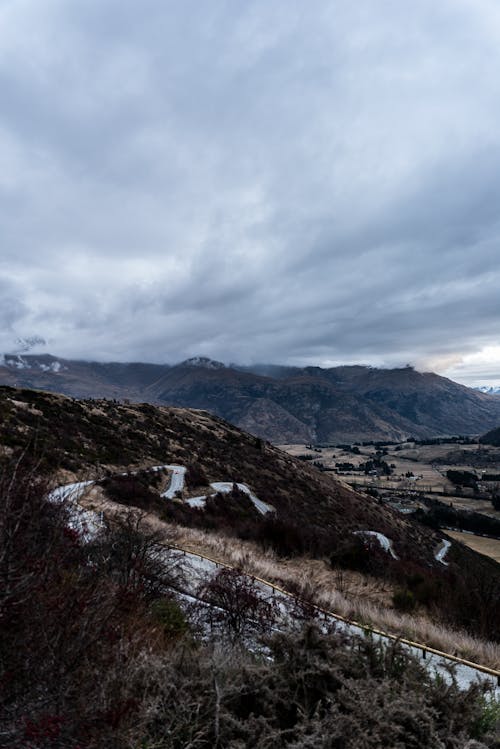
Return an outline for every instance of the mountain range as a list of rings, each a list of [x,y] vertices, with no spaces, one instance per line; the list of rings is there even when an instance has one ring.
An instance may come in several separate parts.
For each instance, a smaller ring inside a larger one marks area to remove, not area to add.
[[[493,386],[486,385],[482,386],[479,386],[475,388],[474,389],[480,392],[481,392],[494,395],[500,395],[500,386]]]
[[[204,357],[195,357],[175,365],[161,364],[75,361],[44,355],[4,354],[0,369],[0,384],[51,391],[79,398],[101,398],[203,409],[215,414],[253,434],[278,444],[307,442],[324,443],[349,442],[363,440],[404,440],[411,436],[422,438],[454,434],[480,434],[500,424],[500,398],[474,390],[433,373],[421,373],[412,368],[380,369],[358,365],[323,368],[312,366],[302,368],[263,364],[250,367],[224,364]]]

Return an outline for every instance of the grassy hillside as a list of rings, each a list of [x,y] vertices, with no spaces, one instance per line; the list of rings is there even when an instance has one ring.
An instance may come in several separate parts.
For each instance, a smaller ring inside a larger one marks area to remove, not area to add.
[[[296,612],[296,629],[271,634],[272,607],[259,599],[254,585],[235,573],[206,580],[204,601],[226,602],[214,618],[211,607],[187,601],[174,592],[182,587],[182,572],[174,556],[165,551],[161,538],[130,518],[111,523],[101,536],[88,543],[68,527],[67,506],[45,501],[48,484],[29,468],[27,456],[0,471],[0,579],[0,745],[12,749],[141,749],[158,746],[163,749],[253,747],[358,747],[403,746],[491,748],[498,746],[497,710],[484,701],[479,685],[462,692],[455,684],[446,685],[396,645],[385,647],[370,640],[320,632],[305,610]],[[252,610],[252,630],[243,625],[242,612]]]
[[[371,497],[355,492],[328,475],[205,412],[138,404],[125,405],[108,401],[80,401],[40,392],[5,388],[0,390],[0,442],[5,460],[25,452],[37,465],[37,471],[59,483],[77,478],[97,478],[113,500],[153,512],[164,521],[187,527],[221,531],[232,537],[251,540],[284,556],[307,555],[328,560],[334,567],[356,569],[391,581],[402,589],[402,606],[424,606],[434,616],[487,638],[499,637],[497,623],[500,612],[500,566],[455,543],[447,555],[447,567],[434,559],[441,542],[440,534],[411,521]],[[113,477],[116,473],[160,464],[181,464],[187,467],[185,496],[206,493],[210,481],[240,482],[247,484],[259,499],[275,508],[276,512],[261,516],[247,497],[238,493],[212,498],[204,510],[188,506],[185,502],[161,499],[155,482],[158,477],[150,473]],[[374,541],[369,542],[355,535],[355,531],[376,531],[390,538],[398,559],[394,559]]]
[[[295,629],[271,634],[274,620],[272,603],[260,600],[253,584],[237,572],[207,579],[196,594],[204,600],[182,597],[183,575],[178,558],[164,548],[169,541],[132,516],[109,515],[101,535],[87,542],[69,526],[68,506],[45,501],[50,486],[76,478],[102,477],[101,489],[125,504],[140,504],[151,514],[177,522],[200,527],[216,525],[229,543],[235,535],[252,537],[259,546],[279,545],[288,536],[290,561],[300,566],[295,544],[309,546],[310,554],[335,556],[340,583],[342,564],[370,562],[371,573],[404,585],[437,615],[464,616],[477,633],[497,625],[498,567],[456,547],[445,570],[432,558],[436,536],[258,440],[202,412],[98,401],[80,402],[43,393],[5,388],[0,392],[0,580],[0,745],[17,749],[145,749],[295,747],[424,746],[428,749],[498,747],[497,710],[485,703],[479,686],[463,692],[454,684],[447,685],[398,648],[318,630],[306,606],[294,613]],[[224,479],[244,481],[265,501],[274,504],[276,516],[258,516],[239,493],[215,500],[212,511],[188,511],[181,499],[160,499],[157,483],[169,477],[146,472],[115,476],[129,466],[137,470],[161,463],[184,463],[188,468],[188,494],[197,492],[208,481]],[[395,561],[378,549],[347,545],[352,529],[384,530],[392,539],[402,561]],[[189,529],[192,539],[202,531]]]
[[[328,555],[355,530],[372,530],[384,533],[392,539],[399,556],[433,565],[433,549],[439,542],[438,537],[417,528],[377,501],[354,491],[258,438],[252,436],[205,412],[140,404],[125,405],[108,401],[81,401],[36,391],[0,388],[0,442],[7,454],[28,450],[38,461],[40,470],[47,476],[67,471],[79,476],[103,477],[126,467],[135,468],[161,464],[182,464],[191,469],[189,473],[200,474],[203,482],[222,481],[243,482],[249,485],[261,500],[275,507],[280,525],[275,532],[285,541],[288,533],[292,545],[294,533],[300,533],[299,543],[309,552]],[[200,513],[162,501],[164,512],[177,509],[186,524],[198,517]],[[246,518],[249,528],[261,519],[253,512]],[[201,484],[192,489],[203,489]]]

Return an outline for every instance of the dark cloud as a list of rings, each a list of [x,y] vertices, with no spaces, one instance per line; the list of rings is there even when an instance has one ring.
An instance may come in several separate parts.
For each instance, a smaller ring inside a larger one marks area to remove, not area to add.
[[[500,11],[491,0],[408,4],[387,0],[377,3],[318,0],[306,9],[300,0],[256,0],[252,2],[176,0],[84,0],[20,0],[0,8],[0,112],[1,350],[13,349],[16,338],[44,337],[47,349],[64,356],[174,361],[198,353],[226,360],[307,363],[363,362],[433,366],[469,382],[500,371],[500,353],[497,349],[499,312],[500,96]]]

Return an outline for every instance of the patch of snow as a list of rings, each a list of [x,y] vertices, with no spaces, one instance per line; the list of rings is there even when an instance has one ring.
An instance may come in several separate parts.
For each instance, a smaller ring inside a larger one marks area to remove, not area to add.
[[[357,535],[363,535],[372,537],[376,538],[382,548],[388,553],[395,559],[397,560],[398,558],[394,551],[392,542],[389,538],[382,534],[378,532],[372,531],[355,531],[354,534]]]
[[[17,369],[30,369],[30,365],[20,356],[5,356],[5,365],[12,368]]]
[[[38,362],[35,362],[35,365],[40,369],[45,372],[52,372],[57,373],[63,370],[67,370],[67,367],[64,367],[59,361],[55,361],[50,364],[46,364]]]
[[[15,343],[17,344],[17,353],[26,353],[35,347],[40,345],[45,346],[46,344],[46,340],[40,336],[36,335],[30,337],[24,338],[21,337],[16,339]]]
[[[188,366],[198,367],[213,370],[226,368],[222,362],[212,360],[207,357],[193,357],[182,362],[183,365]]]
[[[484,385],[486,386],[482,386],[474,387],[473,389],[480,392],[487,394],[498,395],[500,395],[500,386],[490,386]]]

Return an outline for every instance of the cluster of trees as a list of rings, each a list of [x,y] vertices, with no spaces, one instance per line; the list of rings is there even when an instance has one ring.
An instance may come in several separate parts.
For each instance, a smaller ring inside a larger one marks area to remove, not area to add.
[[[337,470],[346,471],[344,472],[349,472],[357,470],[357,468],[353,463],[349,462],[336,462],[335,466]]]
[[[463,470],[449,469],[446,473],[447,477],[449,481],[457,486],[467,487],[472,488],[476,490],[477,488],[478,477],[474,472]]]
[[[272,632],[277,610],[272,601],[263,599],[255,584],[235,571],[224,570],[203,583],[193,604],[176,595],[185,583],[179,557],[169,552],[156,534],[146,531],[137,515],[127,514],[87,544],[71,527],[68,508],[44,500],[48,487],[26,466],[12,467],[0,480],[0,745],[14,749],[110,749],[155,747],[163,749],[251,747],[335,747],[424,746],[430,749],[498,746],[492,710],[485,710],[479,685],[462,692],[455,682],[448,686],[395,645],[387,648],[375,641],[321,633],[312,621],[290,632]]]
[[[447,471],[447,479],[456,485],[457,491],[463,487],[472,488],[476,496],[487,497],[490,499],[494,509],[500,510],[500,493],[498,487],[500,483],[500,474],[491,474],[483,473],[480,479],[474,472],[463,470],[455,470],[451,469]],[[474,516],[471,520],[466,517],[462,521],[462,527],[475,532],[491,534],[491,530],[489,529],[491,525],[487,518],[483,521]],[[482,490],[481,495],[479,495],[479,480],[482,484]],[[485,482],[489,482],[490,486],[486,489],[484,487]],[[475,531],[476,527],[482,527],[482,530]],[[498,531],[493,528],[493,533],[496,535]],[[477,513],[472,514],[477,516]]]
[[[443,528],[450,528],[458,530],[468,531],[480,535],[482,534],[496,538],[500,538],[500,520],[483,514],[467,510],[461,510],[454,507],[435,500],[428,500],[429,506],[428,511],[417,510],[416,515],[417,519],[426,525],[434,529]]]
[[[379,456],[375,457],[359,465],[359,470],[364,471],[365,474],[368,474],[372,472],[376,472],[378,474],[387,476],[392,474],[393,471],[390,465],[384,460]]]
[[[417,439],[410,438],[408,441],[415,442],[416,445],[425,446],[431,446],[447,444],[455,444],[468,445],[477,444],[478,442],[477,438],[468,436],[458,435],[458,436]]]

